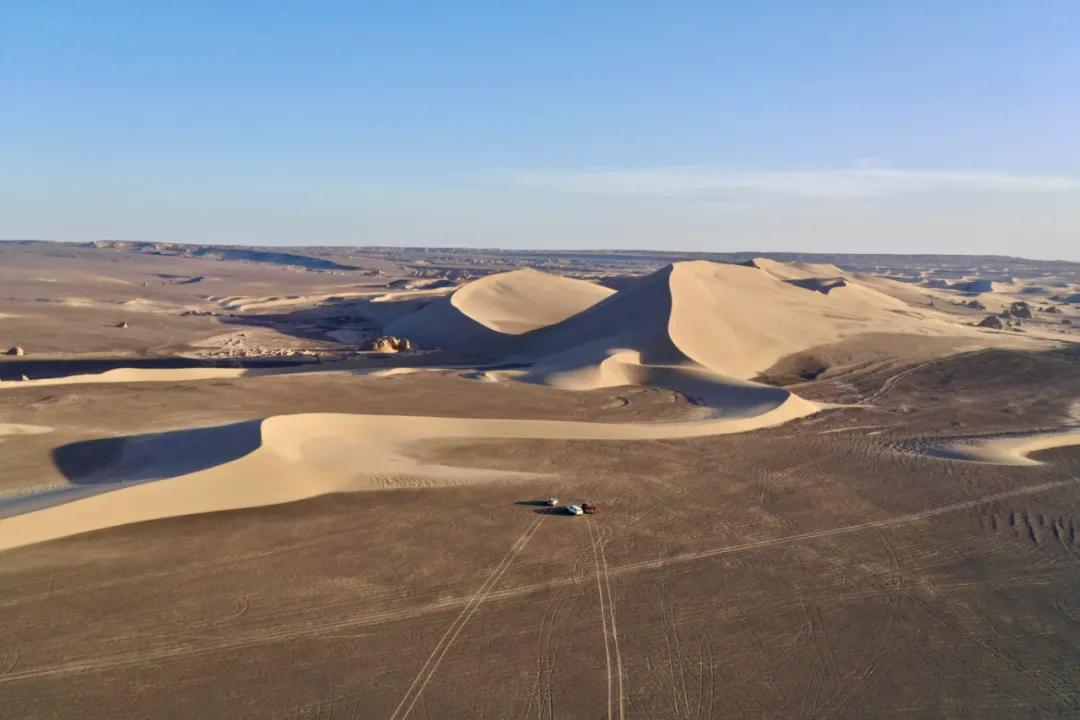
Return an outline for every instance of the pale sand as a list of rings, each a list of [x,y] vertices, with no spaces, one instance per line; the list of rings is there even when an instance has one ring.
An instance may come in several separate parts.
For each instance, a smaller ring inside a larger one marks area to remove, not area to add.
[[[99,494],[0,520],[0,550],[110,527],[160,518],[292,502],[328,493],[506,480],[535,474],[449,466],[423,462],[408,453],[409,446],[426,440],[527,439],[633,441],[698,437],[743,432],[775,426],[819,411],[819,406],[777,388],[760,388],[769,395],[753,402],[754,386],[736,386],[731,392],[742,401],[742,412],[731,410],[725,418],[673,423],[641,424],[613,424],[563,421],[328,414],[312,414],[272,417],[260,422],[258,445],[252,448],[246,424],[204,429],[182,454],[176,452],[168,433],[132,441],[131,458],[125,447],[116,473],[97,486]],[[198,447],[212,447],[217,456],[235,457],[200,471],[171,475],[171,471],[188,463]],[[125,481],[125,467],[135,479]]]
[[[529,268],[481,278],[464,286],[450,297],[451,304],[464,314],[488,328],[505,334],[519,334],[558,323],[588,308],[615,293],[610,289],[590,282],[544,273]]]
[[[246,296],[210,296],[206,298],[207,302],[213,303],[225,310],[241,313],[310,306],[336,299],[372,298],[383,294],[385,290],[381,288],[360,291],[346,290],[313,294],[300,294],[284,296],[266,296],[262,297]]]
[[[1006,465],[1023,466],[1042,465],[1043,463],[1028,457],[1035,452],[1076,445],[1080,445],[1080,429],[1070,429],[1062,431],[976,440],[958,441],[932,451],[933,455],[950,459]]]
[[[5,423],[0,423],[0,437],[12,435],[29,435],[50,433],[55,430],[51,427],[25,424]]]
[[[459,288],[447,297],[435,301],[423,309],[405,316],[384,328],[385,334],[406,337],[421,345],[450,347],[492,334],[517,335],[559,323],[589,308],[615,292],[611,289],[585,281],[553,275],[529,269],[524,269],[482,277]]]
[[[164,369],[118,368],[100,373],[82,374],[50,378],[0,382],[0,390],[10,390],[35,387],[61,385],[148,382],[177,382],[237,377],[271,373],[276,371],[291,370],[291,368],[255,369],[233,368],[186,368]]]

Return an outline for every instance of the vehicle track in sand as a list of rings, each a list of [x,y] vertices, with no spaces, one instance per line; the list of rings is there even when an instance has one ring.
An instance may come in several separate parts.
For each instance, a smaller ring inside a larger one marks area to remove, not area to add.
[[[952,355],[947,358],[939,358],[918,364],[892,374],[885,379],[879,389],[855,403],[857,406],[863,406],[872,405],[881,399],[890,392],[896,385],[900,381],[913,374],[930,366],[937,364],[943,360],[948,359],[955,359],[958,355]],[[970,353],[961,353],[962,356]]]
[[[391,716],[390,720],[403,720],[407,718],[441,663],[450,648],[472,616],[484,601],[492,588],[498,582],[517,556],[536,532],[547,515],[542,515],[529,525],[487,577],[480,587],[446,630],[417,674]]]
[[[98,673],[163,660],[232,651],[272,643],[414,618],[458,608],[463,601],[455,598],[423,606],[387,609],[299,627],[274,628],[239,637],[214,639],[212,644],[195,645],[191,642],[119,654],[111,658],[89,658],[47,667],[29,668],[0,677],[0,684],[83,673]],[[1080,478],[1029,485],[907,514],[831,528],[684,553],[612,567],[608,573],[615,576],[732,554],[778,548],[823,538],[915,524],[940,516],[970,509],[1009,498],[1039,493],[1080,484]],[[483,596],[484,601],[513,599],[563,586],[577,584],[584,580],[572,577],[495,591],[489,586]],[[471,598],[462,609],[463,616],[472,604]]]
[[[573,607],[571,601],[582,597],[588,570],[588,564],[591,559],[591,548],[583,547],[576,556],[572,565],[571,576],[578,580],[578,584],[567,584],[554,592],[545,609],[537,634],[537,652],[535,682],[524,696],[520,710],[516,705],[513,711],[506,713],[506,717],[526,718],[535,716],[539,720],[553,720],[556,716],[556,698],[554,690],[554,681],[558,657],[567,633],[559,631],[569,618]]]
[[[613,718],[613,707],[617,707],[619,720],[625,718],[625,698],[623,676],[624,676],[613,597],[611,592],[609,571],[604,550],[604,531],[594,529],[590,518],[586,514],[585,519],[589,532],[594,557],[605,650],[607,682],[607,718]],[[615,661],[614,682],[612,668],[612,657]]]

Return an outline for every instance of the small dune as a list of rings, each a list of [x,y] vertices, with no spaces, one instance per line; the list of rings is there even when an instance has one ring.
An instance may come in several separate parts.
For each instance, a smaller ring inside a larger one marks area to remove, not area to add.
[[[518,335],[558,323],[585,310],[613,294],[613,290],[590,282],[553,275],[529,269],[523,269],[486,276],[466,284],[447,297],[437,300],[420,310],[406,316],[384,328],[386,334],[407,338],[419,345],[453,347],[492,334]]]
[[[656,424],[621,424],[541,420],[440,418],[434,417],[322,414],[291,415],[229,425],[83,443],[56,450],[57,463],[74,482],[69,493],[50,491],[48,498],[20,500],[34,511],[0,519],[0,551],[84,532],[154,519],[291,502],[324,494],[427,485],[451,485],[532,477],[536,474],[439,465],[416,459],[408,449],[425,440],[531,439],[635,441],[700,437],[736,433],[774,426],[816,412],[820,407],[774,387],[745,393],[768,392],[758,403],[746,398],[739,415],[731,418]]]
[[[1004,436],[991,438],[959,440],[931,448],[927,453],[941,458],[1002,465],[1031,466],[1044,464],[1029,457],[1037,452],[1076,445],[1080,445],[1080,429],[1074,428],[1051,432]]]

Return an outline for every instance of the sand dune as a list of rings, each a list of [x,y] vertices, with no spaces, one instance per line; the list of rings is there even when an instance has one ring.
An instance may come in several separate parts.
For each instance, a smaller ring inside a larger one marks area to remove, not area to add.
[[[506,351],[506,361],[533,365],[522,378],[572,389],[586,389],[626,383],[627,350],[633,353],[641,367],[687,366],[728,378],[752,379],[786,356],[859,334],[881,332],[977,337],[973,330],[911,307],[901,301],[852,280],[826,293],[795,285],[760,268],[698,261],[675,264],[641,279],[584,312],[560,324],[523,336]]]
[[[1080,429],[1075,428],[1060,431],[983,439],[975,439],[958,441],[933,449],[930,454],[939,457],[976,462],[1009,465],[1040,465],[1044,463],[1028,457],[1035,452],[1076,445],[1080,445]]]
[[[118,368],[99,373],[82,374],[29,380],[0,382],[0,391],[35,387],[78,384],[124,383],[139,382],[176,382],[237,377],[278,372],[287,372],[291,368],[272,368],[256,369],[208,367],[204,368],[170,368],[166,369]]]
[[[368,298],[382,294],[381,288],[372,290],[356,291],[346,290],[313,294],[302,294],[283,296],[266,296],[262,297],[244,296],[207,296],[206,301],[215,304],[225,310],[244,313],[311,306],[337,299]]]
[[[553,275],[529,269],[489,275],[466,284],[447,297],[433,302],[421,310],[406,316],[384,328],[386,334],[408,338],[422,345],[445,347],[457,346],[493,333],[517,335],[558,323],[583,311],[612,294],[612,290],[590,282]]]
[[[730,391],[738,401],[723,419],[647,424],[627,424],[505,419],[469,419],[405,416],[314,414],[271,417],[262,421],[97,442],[112,443],[104,455],[111,459],[76,479],[69,493],[52,490],[43,498],[20,498],[20,503],[33,511],[0,519],[0,551],[98,529],[154,519],[291,502],[324,494],[388,488],[475,483],[535,476],[535,474],[449,466],[425,462],[410,454],[410,448],[427,440],[524,439],[633,441],[698,437],[734,433],[775,426],[817,412],[820,407],[780,389],[745,384]],[[72,454],[71,467],[88,470],[78,448],[59,455]]]

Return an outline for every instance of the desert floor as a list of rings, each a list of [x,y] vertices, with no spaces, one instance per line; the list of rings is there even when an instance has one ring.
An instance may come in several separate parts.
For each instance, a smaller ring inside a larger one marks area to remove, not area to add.
[[[0,357],[0,718],[1080,718],[1080,348],[1073,328],[1078,303],[1050,299],[1049,292],[1076,292],[1075,267],[1058,286],[1031,270],[1031,279],[1000,281],[1003,290],[941,289],[938,275],[973,283],[979,269],[848,279],[867,298],[881,286],[912,309],[887,303],[867,322],[856,302],[835,312],[862,335],[792,354],[757,376],[752,397],[796,397],[814,405],[783,423],[740,433],[679,437],[680,428],[728,422],[735,406],[710,409],[669,388],[640,384],[562,387],[514,380],[515,367],[478,371],[446,362],[448,354],[383,356],[362,344],[403,318],[435,316],[422,330],[474,332],[484,342],[518,342],[495,336],[453,308],[453,287],[468,262],[434,256],[321,254],[341,263],[368,263],[348,270],[286,269],[249,254],[238,260],[40,244],[0,248],[0,350],[25,345],[25,355]],[[542,365],[562,370],[567,355],[549,349],[584,324],[561,308],[540,308],[553,332],[523,333]],[[973,327],[1035,288],[1049,287],[1033,319],[994,331]],[[747,310],[747,336],[769,294],[690,314],[664,343],[688,345],[688,318],[726,316]],[[250,507],[203,513],[203,501],[225,508],[236,489],[288,484],[310,488],[307,499],[267,494]],[[642,370],[646,379],[694,381],[706,376],[702,365],[618,365],[613,372]],[[325,413],[367,417],[360,434],[376,439],[351,445]],[[600,514],[574,517],[544,507],[546,497],[599,503]],[[560,438],[501,437],[491,427],[559,428]],[[199,491],[173,506],[165,490],[195,476]],[[898,335],[881,319],[894,312],[912,333],[933,326],[938,334]],[[740,399],[745,376],[708,385]],[[478,433],[426,433],[420,427],[477,427]],[[531,314],[537,303],[519,297],[512,321]],[[642,314],[616,340],[637,343]],[[613,288],[632,287],[636,276],[602,277]],[[135,522],[127,511],[152,507],[154,520]],[[406,458],[375,456],[389,444]]]
[[[1075,717],[1080,710],[1080,515],[1080,456],[1074,448],[1042,452],[1038,466],[1004,466],[939,459],[920,452],[932,438],[1000,433],[1017,424],[1052,428],[1080,388],[1076,353],[988,351],[930,363],[891,383],[891,372],[809,385],[802,393],[820,399],[874,396],[874,406],[834,410],[771,429],[731,436],[645,442],[498,441],[433,444],[421,453],[451,464],[551,473],[546,477],[459,486],[335,494],[295,503],[129,525],[7,551],[0,558],[0,707],[5,717],[652,717]],[[448,374],[378,378],[327,374],[192,382],[61,386],[8,391],[3,400],[26,424],[65,430],[5,437],[1,484],[36,473],[47,486],[53,449],[93,439],[306,411],[612,420],[676,418],[690,410],[678,394],[646,389],[573,393],[523,385],[480,383]],[[549,495],[599,502],[601,514],[576,518],[551,514],[532,503]]]

